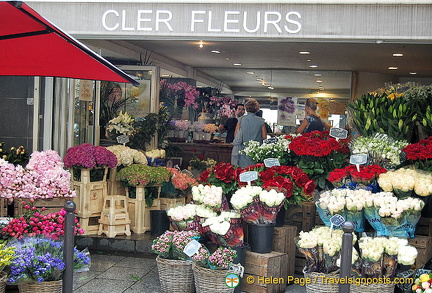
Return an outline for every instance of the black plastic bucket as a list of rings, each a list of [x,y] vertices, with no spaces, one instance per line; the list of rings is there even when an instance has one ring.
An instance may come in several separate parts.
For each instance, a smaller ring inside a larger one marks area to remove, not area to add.
[[[151,235],[158,236],[162,235],[165,231],[169,229],[170,223],[169,219],[165,210],[150,210],[150,215],[151,231]]]
[[[249,224],[249,244],[252,252],[263,253],[268,253],[272,251],[273,239],[275,224]]]
[[[276,222],[275,226],[277,227],[281,227],[284,226],[285,214],[285,207],[282,206],[282,207],[279,211],[276,218]]]

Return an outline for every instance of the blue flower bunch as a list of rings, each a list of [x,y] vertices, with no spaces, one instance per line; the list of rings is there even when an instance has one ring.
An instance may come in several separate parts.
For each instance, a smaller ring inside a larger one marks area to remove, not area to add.
[[[45,238],[28,237],[24,239],[14,241],[7,245],[15,247],[15,260],[11,265],[10,270],[9,283],[13,284],[23,282],[35,282],[54,281],[59,280],[62,278],[65,265],[63,258],[63,242]],[[86,252],[81,252],[74,248],[74,269],[78,270],[90,264],[90,258]]]

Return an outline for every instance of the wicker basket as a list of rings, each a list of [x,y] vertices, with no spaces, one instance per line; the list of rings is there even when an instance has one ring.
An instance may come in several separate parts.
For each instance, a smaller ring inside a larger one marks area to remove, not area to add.
[[[329,280],[334,279],[339,277],[339,273],[332,273],[328,274],[313,272],[311,273],[304,273],[306,280],[311,280],[311,282],[306,283],[306,292],[309,293],[331,293],[338,292],[339,290],[339,285],[337,284],[329,284]],[[335,283],[331,281],[330,281],[330,282]]]
[[[20,283],[18,284],[18,288],[20,293],[62,293],[62,280],[57,280],[59,281],[47,281],[39,283]]]
[[[194,264],[192,265],[195,281],[196,293],[229,293],[234,292],[234,288],[230,288],[226,285],[225,281],[225,277],[229,274],[230,270],[214,270],[201,267]]]
[[[161,292],[165,292],[169,293],[174,292],[183,292],[185,293],[194,292],[194,277],[192,269],[192,262],[190,261],[164,259],[158,256],[156,259],[157,263],[159,277],[161,288]]]
[[[362,284],[358,286],[353,284],[350,285],[350,292],[355,293],[393,293],[395,288],[395,284],[391,283],[393,284],[369,284],[371,285]]]
[[[3,271],[1,272],[0,273],[0,293],[4,293],[6,289],[6,285],[7,273]]]

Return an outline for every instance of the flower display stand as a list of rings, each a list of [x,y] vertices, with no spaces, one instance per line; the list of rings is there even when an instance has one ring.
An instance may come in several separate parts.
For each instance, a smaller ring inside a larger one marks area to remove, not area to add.
[[[127,210],[127,196],[118,195],[116,196],[106,196],[104,200],[104,204],[99,221],[99,226],[98,235],[104,234],[111,238],[115,237],[119,234],[124,234],[127,236],[131,236],[129,214]]]
[[[182,205],[185,205],[185,201],[186,201],[185,197],[177,198],[165,198],[161,197],[160,200],[160,209],[163,210],[168,210],[171,208]]]
[[[59,281],[46,281],[38,283],[20,283],[18,284],[19,292],[22,293],[61,293],[63,284],[62,280],[57,280]]]
[[[246,251],[244,270],[244,280],[254,277],[255,283],[242,282],[242,291],[251,292],[284,292],[286,287],[286,281],[288,275],[288,254],[285,253],[272,251],[272,252],[263,254],[249,251]],[[273,282],[269,283],[263,282],[258,282],[257,280],[262,277],[276,279],[285,280],[284,282]]]
[[[88,218],[98,216],[100,216],[103,204],[103,198],[108,194],[107,189],[107,182],[106,180],[107,176],[108,168],[105,168],[103,178],[101,181],[90,182],[90,169],[81,169],[81,176],[80,181],[72,180],[72,187],[76,192],[77,196],[75,200],[76,206],[76,212],[79,218]],[[72,174],[72,178],[75,178],[73,167],[71,170]]]
[[[426,236],[416,235],[415,238],[408,239],[409,244],[417,248],[418,254],[415,262],[415,266],[418,270],[418,268],[422,268],[426,263],[432,256],[432,237],[430,236]]]
[[[129,193],[129,188],[126,188],[126,196],[128,199],[128,210],[131,222],[131,229],[134,233],[141,234],[151,230],[150,221],[150,210],[160,210],[160,199],[159,197],[161,189],[161,184],[158,188],[158,197],[153,199],[153,204],[150,208],[146,205],[145,196],[145,190],[146,186],[136,186],[136,198],[130,198]]]
[[[315,228],[316,222],[316,207],[314,202],[303,202],[299,205],[289,205],[285,213],[285,225],[292,225],[297,227],[297,232],[298,234],[301,230],[306,232],[311,231],[314,226]]]
[[[287,266],[288,276],[293,276],[294,274],[295,263],[296,247],[294,239],[297,234],[297,226],[292,226],[287,225],[282,227],[275,227],[274,231],[273,244],[273,251],[280,252],[288,254],[288,261]]]
[[[315,272],[311,272],[313,273],[304,273],[304,278],[315,281],[308,283],[306,283],[306,292],[309,293],[323,293],[338,292],[339,288],[339,284],[336,284],[336,282],[327,282],[326,280],[334,279],[332,280],[334,280],[339,277],[339,273],[333,273],[327,274]]]
[[[0,217],[7,217],[8,215],[8,199],[4,198],[0,198]]]
[[[49,213],[54,213],[59,211],[63,208],[64,208],[65,203],[70,200],[75,202],[75,198],[65,197],[56,197],[58,198],[42,199],[36,199],[34,202],[34,206],[39,209],[43,207],[46,207],[45,211],[41,211],[41,213],[46,215]],[[24,206],[20,203],[24,200],[25,201],[29,201],[26,199],[16,198],[15,201],[14,213],[16,217],[24,214]],[[7,205],[6,207],[6,213],[7,211]]]
[[[107,179],[107,194],[110,195],[126,195],[125,187],[123,185],[121,181],[116,180],[117,170],[117,168],[109,168]]]

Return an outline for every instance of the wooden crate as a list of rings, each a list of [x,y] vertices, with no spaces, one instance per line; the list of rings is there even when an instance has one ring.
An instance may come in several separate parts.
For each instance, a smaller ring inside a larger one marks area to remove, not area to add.
[[[40,210],[41,213],[42,214],[46,215],[49,213],[53,213],[58,212],[63,208],[64,208],[65,203],[70,200],[75,202],[75,198],[63,197],[57,197],[59,198],[43,199],[37,199],[35,200],[33,205]],[[28,199],[15,199],[14,215],[16,216],[20,216],[24,214],[25,213],[23,205],[21,203],[23,200],[27,202],[28,202]],[[45,212],[41,210],[42,207],[46,207]]]
[[[288,225],[297,226],[297,235],[301,231],[307,232],[313,229],[316,224],[316,213],[317,215],[316,208],[314,202],[304,202],[299,205],[289,205],[289,206],[285,213],[285,219],[284,224]]]
[[[107,177],[107,189],[108,195],[126,195],[125,187],[121,181],[116,180],[117,170],[117,168],[109,168],[108,174]]]
[[[416,235],[416,237],[415,238],[409,239],[409,244],[417,248],[418,254],[415,264],[415,267],[418,268],[422,267],[432,256],[432,237],[428,236]]]
[[[273,293],[284,292],[286,287],[286,282],[288,274],[288,254],[274,251],[264,254],[247,251],[246,253],[244,271],[244,276],[242,284],[242,291],[252,293],[258,292],[267,293]],[[246,281],[248,277],[253,277],[255,281],[254,283],[250,284]]]
[[[94,216],[96,217],[89,217],[85,218],[81,217],[77,219],[79,219],[80,229],[81,227],[84,231],[84,233],[80,235],[93,235],[98,233],[99,227],[99,221],[100,217],[98,216]]]
[[[8,199],[4,198],[0,198],[0,217],[8,217]]]
[[[76,204],[76,212],[79,217],[87,218],[96,216],[100,216],[103,204],[103,199],[107,194],[107,182],[97,182],[83,183],[74,181],[72,187],[76,192],[77,196],[74,200]]]
[[[151,207],[147,207],[145,200],[145,186],[136,186],[136,199],[129,198],[129,191],[126,187],[126,195],[128,199],[128,208],[129,216],[131,221],[130,228],[134,233],[139,234],[145,233],[146,231],[150,231],[151,228],[150,223],[150,210],[160,210],[160,198],[159,198],[161,186],[158,186],[159,191],[158,194],[158,198],[155,198]]]
[[[185,199],[184,197],[178,198],[165,198],[161,197],[160,200],[160,209],[163,210],[168,210],[171,208],[182,205],[185,205]]]
[[[415,235],[432,236],[432,218],[429,218],[421,217],[419,221],[416,226]]]
[[[296,248],[294,240],[297,234],[297,226],[284,226],[282,227],[275,227],[274,233],[273,244],[273,251],[280,252],[288,254],[288,275],[290,276],[294,274]]]

